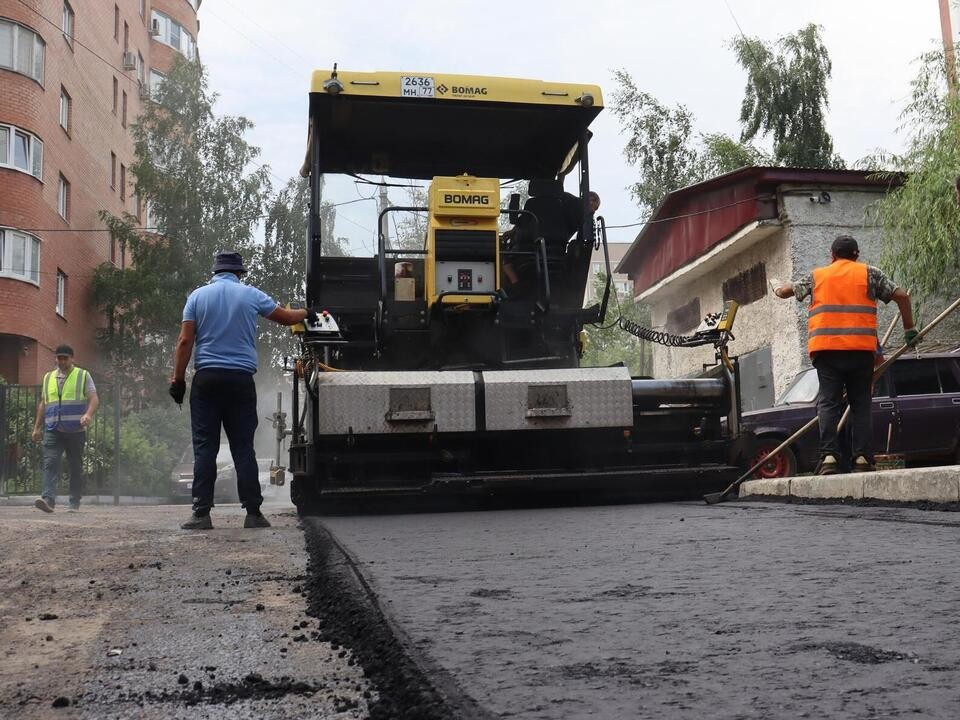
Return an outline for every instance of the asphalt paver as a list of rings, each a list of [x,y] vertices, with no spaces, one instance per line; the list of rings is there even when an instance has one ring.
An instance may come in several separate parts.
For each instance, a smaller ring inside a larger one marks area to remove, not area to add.
[[[432,667],[493,716],[507,718],[858,718],[956,718],[960,709],[959,515],[894,508],[827,507],[734,503],[708,507],[699,502],[673,504],[312,519],[308,522],[329,529],[411,654],[424,669]]]

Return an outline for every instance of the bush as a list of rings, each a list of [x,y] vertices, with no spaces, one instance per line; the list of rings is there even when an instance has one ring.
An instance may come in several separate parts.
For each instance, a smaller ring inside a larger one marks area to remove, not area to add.
[[[122,419],[120,445],[120,463],[121,475],[127,479],[126,491],[132,494],[165,496],[170,474],[190,439],[189,423],[184,419],[179,411],[171,404],[154,406],[128,415]]]

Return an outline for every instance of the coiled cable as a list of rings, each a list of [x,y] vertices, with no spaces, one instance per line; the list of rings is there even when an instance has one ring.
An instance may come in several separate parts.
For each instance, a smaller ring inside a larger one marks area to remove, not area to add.
[[[647,328],[621,316],[618,321],[619,328],[643,340],[670,347],[679,347],[694,344],[699,344],[700,338],[693,336],[674,335],[663,331],[658,331]]]

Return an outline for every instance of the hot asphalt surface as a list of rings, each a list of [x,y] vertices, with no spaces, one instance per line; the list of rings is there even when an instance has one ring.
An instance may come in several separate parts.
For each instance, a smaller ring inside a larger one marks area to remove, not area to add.
[[[458,687],[496,717],[541,718],[864,718],[895,717],[956,718],[960,712],[959,515],[892,508],[689,503],[511,511],[310,519],[333,531],[421,666]]]

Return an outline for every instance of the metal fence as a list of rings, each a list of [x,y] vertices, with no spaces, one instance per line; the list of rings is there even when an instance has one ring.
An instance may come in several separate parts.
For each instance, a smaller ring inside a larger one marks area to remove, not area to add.
[[[41,396],[41,385],[4,385],[0,386],[0,494],[39,494],[42,486],[42,458],[41,443],[32,441],[32,434],[37,406]],[[114,445],[113,416],[113,389],[110,384],[97,382],[97,389],[100,405],[88,429],[83,461],[85,495],[112,494],[113,468],[118,449]],[[67,492],[67,469],[64,461],[60,483],[60,491]]]

